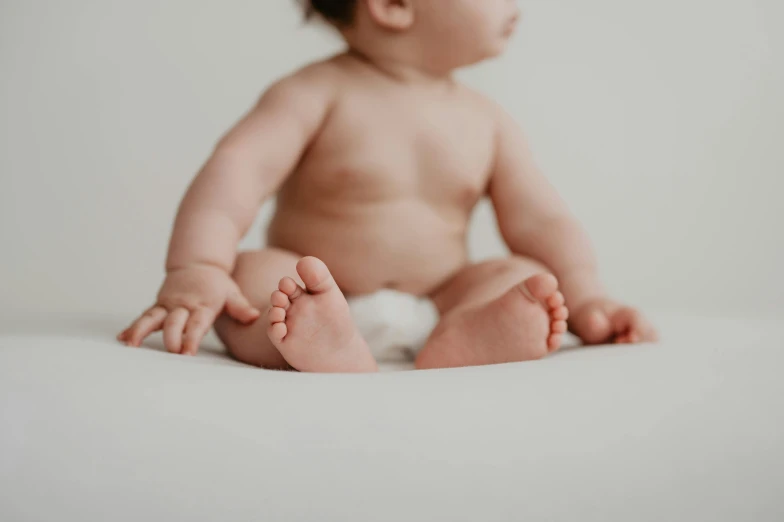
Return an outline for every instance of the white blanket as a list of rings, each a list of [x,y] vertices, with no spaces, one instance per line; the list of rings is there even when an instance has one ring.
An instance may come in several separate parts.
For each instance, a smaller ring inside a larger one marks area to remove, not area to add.
[[[445,520],[454,521],[529,520],[634,521],[685,520],[784,521],[784,385],[781,377],[784,349],[777,321],[659,319],[664,339],[661,345],[569,349],[540,362],[467,369],[351,376],[272,372],[242,366],[209,349],[196,359],[173,356],[156,350],[122,348],[109,338],[121,321],[81,328],[49,328],[49,335],[25,335],[23,327],[8,327],[0,340],[0,521],[278,520],[361,521]]]

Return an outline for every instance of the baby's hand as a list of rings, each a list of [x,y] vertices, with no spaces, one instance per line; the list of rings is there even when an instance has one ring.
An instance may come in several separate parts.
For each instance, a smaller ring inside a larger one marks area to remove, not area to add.
[[[607,343],[628,344],[658,341],[658,335],[653,326],[636,309],[622,305],[609,299],[597,299],[584,304],[571,313],[570,327],[573,332],[581,338],[585,344],[603,344]]]
[[[252,306],[229,275],[219,267],[204,265],[196,265],[169,272],[158,295],[156,304],[143,313],[131,326],[118,335],[118,340],[128,345],[137,347],[153,332],[163,330],[164,345],[169,352],[187,355],[195,355],[202,340],[224,308],[229,316],[245,324],[253,322],[260,316],[260,312]]]

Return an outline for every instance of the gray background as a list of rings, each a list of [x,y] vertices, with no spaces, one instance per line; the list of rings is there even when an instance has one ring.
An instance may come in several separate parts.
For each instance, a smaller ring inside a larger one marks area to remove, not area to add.
[[[780,316],[784,307],[782,207],[784,93],[784,3],[774,0],[661,0],[653,3],[618,0],[533,0],[521,2],[526,18],[505,57],[460,74],[503,104],[528,131],[540,164],[593,235],[607,284],[620,297],[649,308],[701,315]],[[172,217],[184,189],[219,137],[276,77],[335,50],[341,45],[328,31],[302,25],[293,2],[248,0],[201,1],[3,0],[0,4],[0,313],[5,319],[103,313],[134,314],[149,303],[158,287]],[[488,206],[479,208],[470,241],[477,258],[503,253]],[[244,246],[257,246],[267,206]]]

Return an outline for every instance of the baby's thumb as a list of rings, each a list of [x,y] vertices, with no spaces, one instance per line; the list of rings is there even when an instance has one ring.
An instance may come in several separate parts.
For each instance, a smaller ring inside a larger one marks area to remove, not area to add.
[[[229,294],[225,307],[226,311],[229,316],[242,323],[247,324],[256,320],[260,315],[260,311],[251,305],[247,298],[238,291]]]

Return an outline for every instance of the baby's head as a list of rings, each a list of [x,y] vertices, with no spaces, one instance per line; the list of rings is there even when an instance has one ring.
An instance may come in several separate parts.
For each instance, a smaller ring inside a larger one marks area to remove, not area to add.
[[[360,52],[376,53],[388,51],[394,46],[396,54],[406,52],[416,55],[416,59],[422,64],[435,69],[448,70],[475,63],[501,54],[515,28],[519,13],[515,0],[305,0],[307,14],[319,16],[336,27],[348,42]]]

